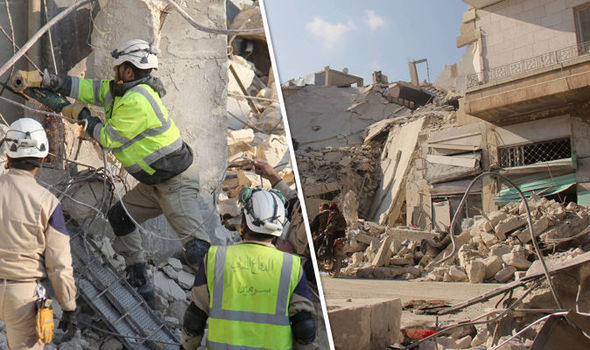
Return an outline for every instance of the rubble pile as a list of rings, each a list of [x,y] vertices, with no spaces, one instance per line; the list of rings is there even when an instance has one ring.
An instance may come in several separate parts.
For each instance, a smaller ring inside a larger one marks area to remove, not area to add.
[[[350,226],[347,235],[349,241],[345,250],[351,254],[348,266],[341,271],[343,275],[365,278],[385,278],[408,279],[421,278],[428,281],[461,282],[466,281],[474,283],[489,282],[503,283],[517,279],[525,275],[529,269],[539,269],[535,263],[536,257],[528,228],[526,211],[523,203],[511,202],[500,210],[492,212],[475,220],[470,219],[471,224],[455,237],[457,245],[457,255],[439,266],[432,264],[451,253],[450,238],[441,233],[435,233],[406,229],[398,227],[392,228],[369,222],[358,221]],[[528,201],[533,221],[533,230],[545,252],[552,257],[557,253],[552,253],[555,249],[564,250],[586,243],[587,229],[590,223],[590,209],[572,202],[565,206],[555,201],[534,196]],[[568,256],[572,256],[587,249],[578,248],[574,251],[569,251]]]
[[[259,158],[266,159],[278,172],[282,179],[289,185],[294,185],[295,181],[294,174],[290,165],[287,138],[281,134],[268,134],[256,132],[252,129],[242,129],[238,130],[228,130],[227,134],[228,146],[228,167],[222,185],[222,191],[218,197],[217,207],[226,229],[237,230],[240,223],[240,211],[237,198],[241,188],[245,186],[258,186],[268,189],[272,188],[270,182],[255,174],[250,159]]]

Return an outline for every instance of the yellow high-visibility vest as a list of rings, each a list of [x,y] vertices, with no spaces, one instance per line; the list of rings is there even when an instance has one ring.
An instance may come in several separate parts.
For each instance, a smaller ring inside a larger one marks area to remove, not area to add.
[[[209,328],[207,345],[208,349],[274,349],[279,350],[292,349],[292,335],[288,312],[288,308],[293,292],[297,286],[302,262],[299,257],[263,245],[246,243],[232,246],[213,246],[209,249],[207,261],[207,283],[210,297]]]
[[[143,171],[152,176],[156,172],[149,165],[165,156],[181,148],[183,144],[179,129],[169,117],[168,112],[162,102],[158,93],[150,86],[146,84],[139,84],[129,89],[123,96],[114,98],[110,90],[110,80],[99,80],[72,78],[72,88],[70,96],[83,102],[105,107],[105,125],[100,129],[96,128],[94,138],[100,141],[101,146],[112,151],[114,155],[131,175]]]

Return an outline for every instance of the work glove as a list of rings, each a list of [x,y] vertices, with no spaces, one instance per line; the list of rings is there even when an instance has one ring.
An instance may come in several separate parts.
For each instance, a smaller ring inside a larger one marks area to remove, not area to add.
[[[43,77],[39,71],[29,71],[19,70],[13,74],[11,78],[9,83],[10,87],[17,91],[22,91],[27,88],[37,87],[36,88],[41,87],[43,81]]]
[[[63,311],[62,317],[58,327],[65,332],[61,342],[66,342],[71,340],[75,335],[78,328],[77,315],[75,310],[73,311]]]
[[[62,109],[61,113],[65,116],[71,119],[76,119],[74,120],[82,121],[87,118],[91,116],[90,115],[88,108],[86,108],[84,104],[79,102],[74,103],[66,106]]]

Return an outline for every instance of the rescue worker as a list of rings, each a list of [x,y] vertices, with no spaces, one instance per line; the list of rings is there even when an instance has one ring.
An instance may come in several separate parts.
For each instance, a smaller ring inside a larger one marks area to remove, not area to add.
[[[323,232],[327,240],[327,248],[329,256],[334,257],[334,241],[339,238],[346,236],[346,229],[347,225],[346,220],[344,216],[339,209],[336,203],[332,202],[329,206],[329,213],[326,227]]]
[[[17,72],[13,78],[30,87],[40,86],[74,98],[82,102],[105,107],[105,122],[91,115],[81,102],[64,107],[61,114],[88,124],[86,132],[104,148],[110,150],[132,176],[140,183],[124,195],[123,200],[110,208],[107,216],[116,237],[113,243],[114,250],[125,258],[130,284],[135,287],[148,303],[153,306],[154,288],[146,270],[146,260],[142,245],[142,237],[134,222],[140,224],[149,219],[164,214],[184,246],[185,261],[195,267],[205,254],[210,245],[209,235],[202,230],[198,200],[199,184],[191,148],[183,141],[178,128],[169,116],[161,100],[166,92],[161,81],[151,75],[152,70],[158,68],[158,49],[144,40],[134,39],[126,42],[112,52],[114,72],[114,80],[96,80],[44,73],[42,77],[39,72]]]
[[[51,193],[36,182],[35,176],[49,149],[47,136],[40,123],[30,118],[22,118],[11,124],[0,144],[4,143],[7,148],[7,164],[8,172],[0,176],[0,320],[5,323],[8,349],[43,349],[43,344],[39,342],[35,331],[36,319],[36,289],[40,279],[48,277],[63,312],[60,328],[66,331],[63,341],[73,338],[77,328],[76,309],[76,289],[73,274],[69,237],[59,200]]]
[[[191,302],[185,314],[183,324],[184,349],[190,350],[197,349],[203,337],[205,326],[208,319],[207,349],[293,349],[294,343],[309,344],[315,339],[316,327],[306,277],[299,257],[276,249],[272,242],[281,235],[285,218],[285,200],[279,192],[245,187],[240,193],[239,200],[242,207],[242,220],[240,234],[243,240],[240,244],[229,246],[212,246],[197,273],[191,295]]]
[[[320,205],[318,214],[316,215],[310,225],[310,228],[312,235],[314,247],[318,247],[323,233],[327,225],[329,213],[330,213],[329,208],[329,203],[324,203]]]

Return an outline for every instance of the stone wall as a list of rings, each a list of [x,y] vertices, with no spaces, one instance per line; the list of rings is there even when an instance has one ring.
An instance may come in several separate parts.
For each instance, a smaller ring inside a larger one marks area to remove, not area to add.
[[[477,15],[476,26],[482,30],[485,62],[486,68],[493,68],[566,47],[576,45],[576,34],[573,8],[588,2],[585,0],[507,0],[476,11]]]

